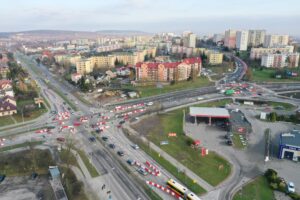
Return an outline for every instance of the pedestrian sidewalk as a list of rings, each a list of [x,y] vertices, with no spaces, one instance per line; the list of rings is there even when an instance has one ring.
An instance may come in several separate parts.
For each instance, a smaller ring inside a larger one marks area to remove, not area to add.
[[[85,178],[90,179],[91,179],[91,176],[87,168],[82,160],[80,156],[75,150],[71,150],[72,154],[73,153],[77,160],[77,162],[82,171]]]

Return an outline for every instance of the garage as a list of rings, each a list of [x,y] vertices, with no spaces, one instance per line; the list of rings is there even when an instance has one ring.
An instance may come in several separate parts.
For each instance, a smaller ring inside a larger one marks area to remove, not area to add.
[[[279,155],[277,156],[281,159],[287,159],[295,161],[300,161],[300,130],[294,130],[289,133],[284,133],[280,134]]]

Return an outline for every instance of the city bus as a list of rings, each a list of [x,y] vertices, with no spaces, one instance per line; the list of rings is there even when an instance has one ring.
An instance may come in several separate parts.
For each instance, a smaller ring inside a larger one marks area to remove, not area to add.
[[[173,179],[169,179],[167,183],[168,187],[178,195],[183,198],[187,200],[201,200],[198,196],[191,192],[189,192],[187,188],[178,183],[174,180]]]

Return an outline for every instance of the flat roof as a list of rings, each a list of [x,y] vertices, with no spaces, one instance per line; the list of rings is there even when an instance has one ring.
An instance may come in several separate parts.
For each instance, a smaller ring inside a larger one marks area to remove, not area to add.
[[[281,141],[281,145],[288,145],[293,146],[300,147],[300,130],[294,130],[289,133],[283,133],[280,135]]]
[[[227,109],[225,108],[220,108],[202,107],[190,107],[189,109],[189,113],[191,116],[202,117],[206,117],[223,118],[230,118],[230,115]]]

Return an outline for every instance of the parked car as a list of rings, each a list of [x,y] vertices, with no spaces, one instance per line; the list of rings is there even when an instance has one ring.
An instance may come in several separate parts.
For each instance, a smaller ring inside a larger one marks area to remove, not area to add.
[[[7,176],[3,174],[1,175],[0,176],[0,183],[4,181],[6,177]]]
[[[108,139],[108,137],[103,136],[102,139],[103,141],[107,141]]]
[[[91,142],[95,142],[96,140],[96,138],[94,137],[89,137],[89,141]]]
[[[58,137],[57,140],[59,142],[65,142],[65,138],[61,137]]]
[[[134,165],[135,163],[135,161],[131,159],[128,159],[127,162],[129,165]]]
[[[287,191],[290,193],[295,193],[295,186],[293,182],[289,182],[287,185]]]
[[[140,148],[139,147],[137,144],[135,144],[131,146],[133,147],[132,148],[136,150]]]
[[[144,169],[140,167],[140,168],[137,169],[138,172],[144,176],[148,175],[148,172]]]
[[[115,149],[115,144],[111,144],[113,143],[109,144],[109,147],[113,149]]]
[[[121,151],[121,150],[116,153],[120,156],[124,156],[125,155],[124,151]]]
[[[226,143],[230,146],[234,145],[233,144],[233,141],[230,139],[228,139]]]
[[[31,181],[32,180],[35,180],[37,178],[38,174],[35,172],[33,172],[30,176]]]

